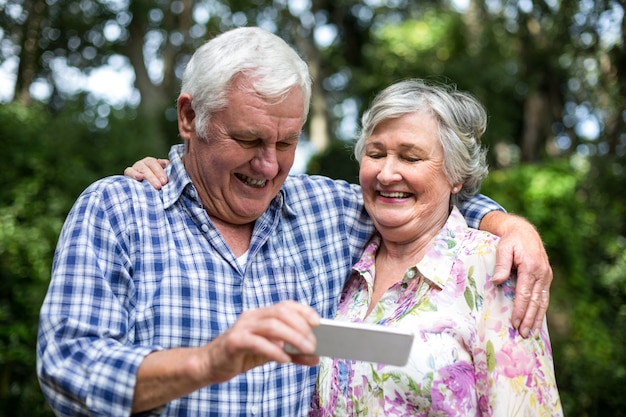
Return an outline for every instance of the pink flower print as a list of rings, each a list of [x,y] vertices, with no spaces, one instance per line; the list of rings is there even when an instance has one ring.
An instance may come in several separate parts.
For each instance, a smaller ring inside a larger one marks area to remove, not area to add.
[[[518,346],[513,342],[508,343],[496,352],[496,361],[501,369],[503,374],[508,378],[515,378],[519,376],[522,376],[526,378],[530,377],[536,366],[535,359],[533,354]]]
[[[438,377],[433,382],[431,389],[432,407],[431,411],[440,411],[447,415],[469,415],[470,410],[475,409],[476,401],[474,368],[469,362],[460,361],[448,366],[440,369],[438,373]]]

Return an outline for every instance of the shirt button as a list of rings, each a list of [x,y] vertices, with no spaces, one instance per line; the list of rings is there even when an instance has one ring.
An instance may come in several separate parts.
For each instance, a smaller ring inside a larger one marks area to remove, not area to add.
[[[410,278],[414,278],[416,274],[415,270],[414,269],[410,269],[407,273],[407,277]]]
[[[204,223],[201,227],[201,230],[206,233],[209,231],[209,227],[205,224]]]
[[[254,406],[250,408],[250,412],[253,416],[257,414],[257,410],[258,411],[256,406]]]

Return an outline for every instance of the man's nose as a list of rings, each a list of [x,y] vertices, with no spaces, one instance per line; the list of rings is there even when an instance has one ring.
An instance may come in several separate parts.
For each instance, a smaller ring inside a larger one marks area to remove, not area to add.
[[[275,177],[278,173],[279,168],[276,153],[276,149],[273,147],[265,147],[261,149],[258,149],[256,154],[251,163],[253,170],[266,178],[271,178]]]

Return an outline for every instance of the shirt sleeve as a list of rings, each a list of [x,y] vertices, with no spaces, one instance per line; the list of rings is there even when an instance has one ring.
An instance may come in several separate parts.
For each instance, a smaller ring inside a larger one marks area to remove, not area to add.
[[[479,349],[475,353],[477,384],[479,403],[483,415],[498,416],[547,416],[562,417],[563,413],[555,379],[552,354],[546,322],[538,336],[524,338],[509,324],[513,303],[515,280],[509,280],[501,286],[496,286],[487,280],[482,309],[483,313],[478,324],[479,332]]]
[[[477,194],[470,199],[463,202],[459,208],[465,219],[469,227],[479,230],[479,226],[482,219],[486,214],[492,211],[505,211],[503,207],[490,198],[482,194]]]
[[[108,415],[130,415],[137,371],[145,356],[160,348],[155,346],[134,346],[132,321],[135,289],[132,279],[132,267],[127,245],[128,239],[123,238],[121,216],[114,216],[103,202],[114,198],[93,191],[82,193],[65,221],[56,250],[49,289],[41,309],[37,351],[37,374],[45,397],[57,416]]]

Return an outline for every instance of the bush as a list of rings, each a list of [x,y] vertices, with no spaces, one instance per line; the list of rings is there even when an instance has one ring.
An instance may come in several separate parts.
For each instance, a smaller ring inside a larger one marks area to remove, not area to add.
[[[124,121],[111,118],[108,131],[96,131],[73,117],[79,112],[70,110],[53,116],[43,107],[28,107],[12,104],[0,107],[0,147],[5,153],[0,192],[0,415],[19,417],[31,417],[53,415],[45,405],[36,377],[35,368],[35,353],[39,310],[48,285],[53,254],[57,238],[67,213],[80,192],[90,183],[102,176],[122,173],[124,167],[143,156],[160,154],[138,129],[142,124],[132,120]]]

